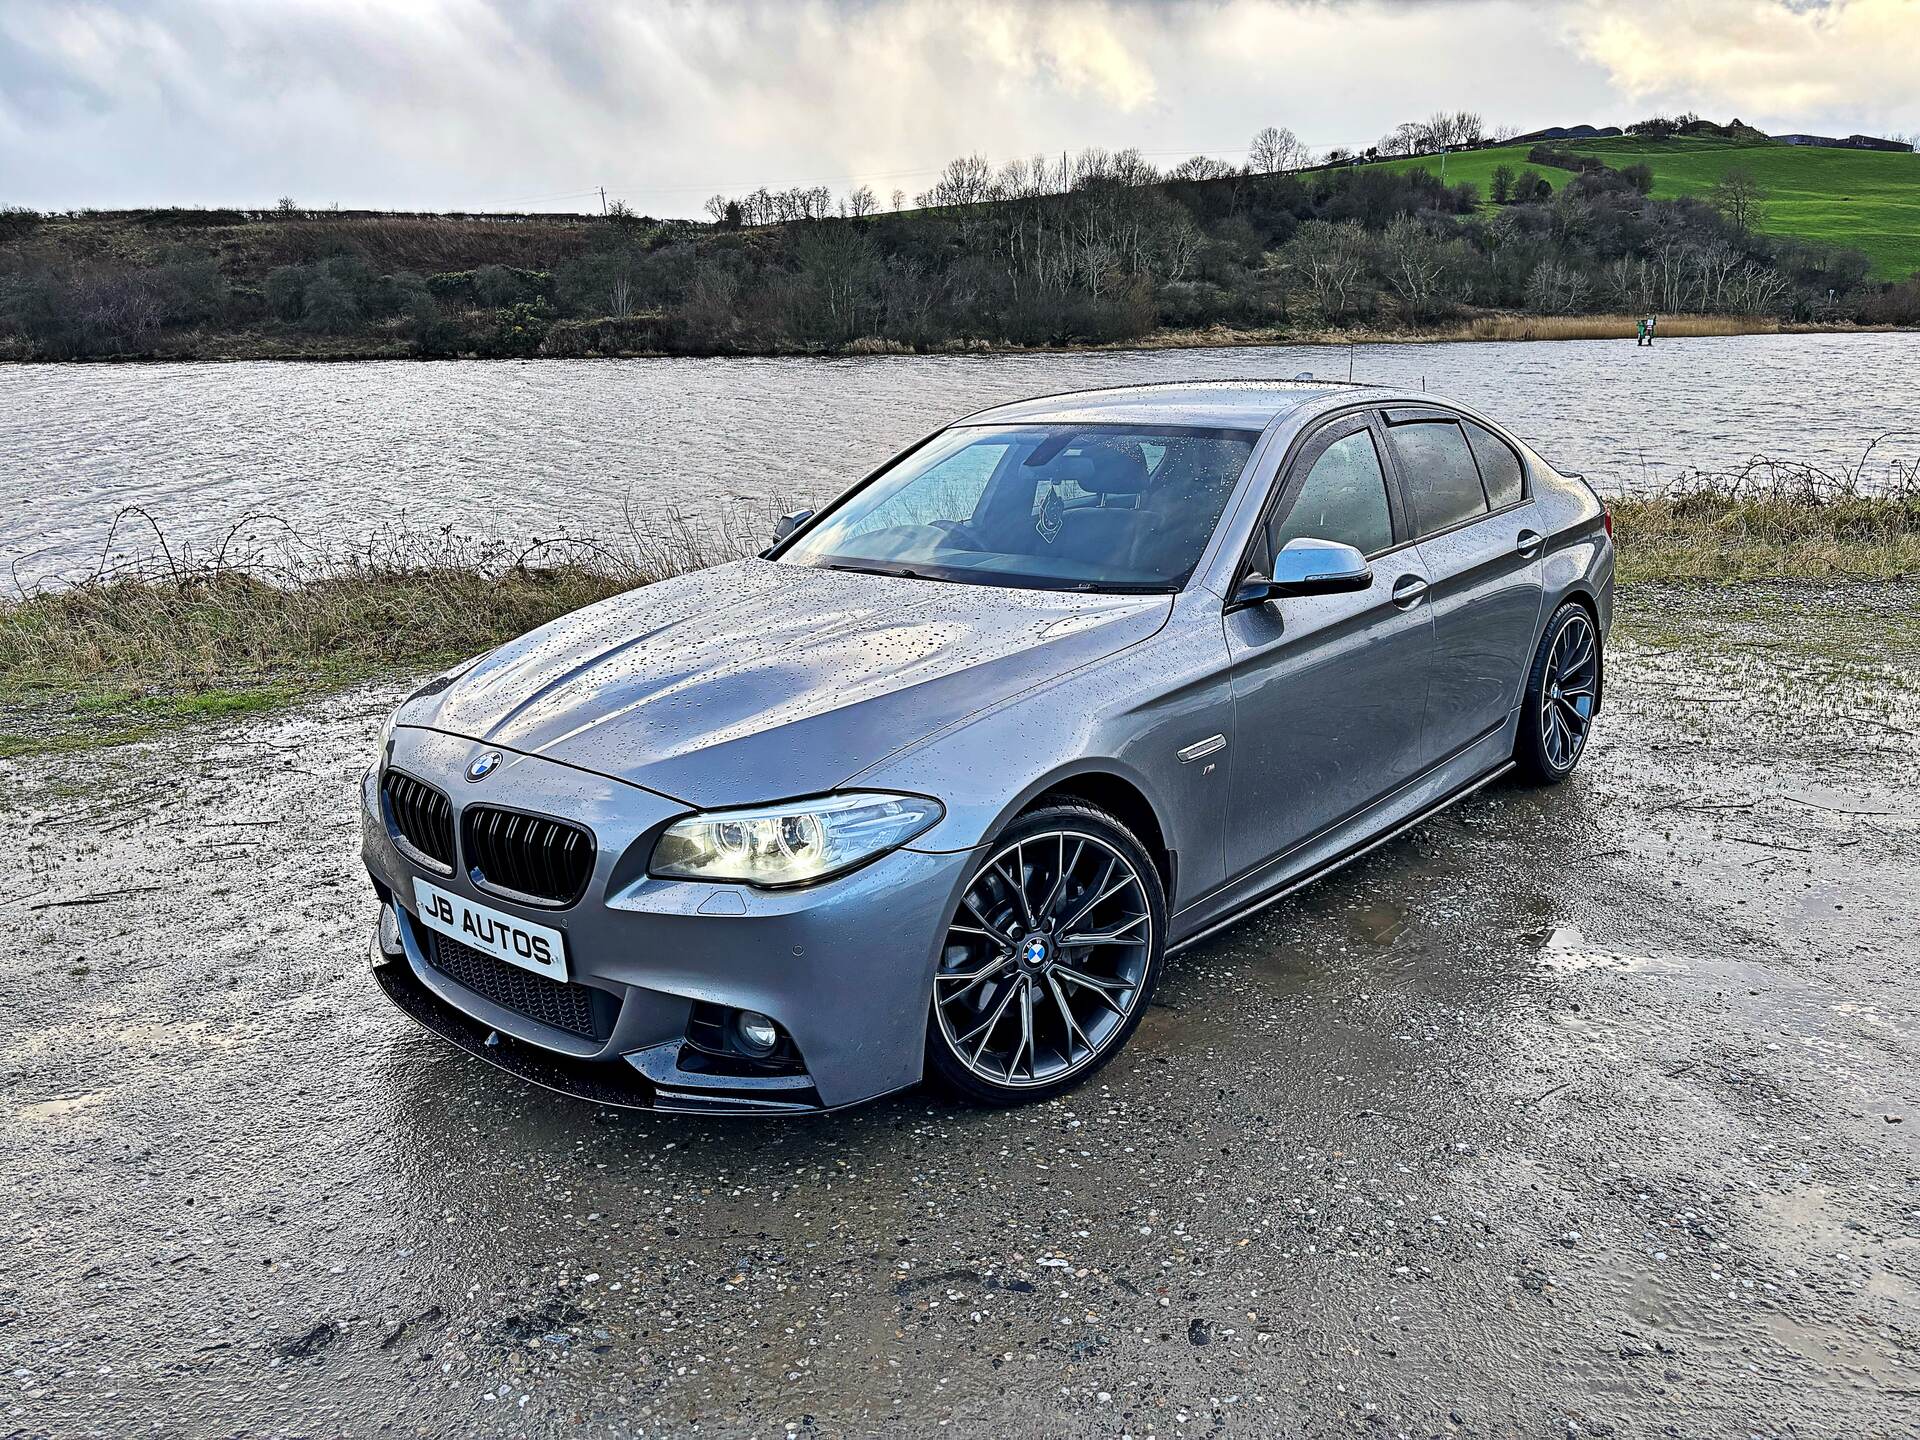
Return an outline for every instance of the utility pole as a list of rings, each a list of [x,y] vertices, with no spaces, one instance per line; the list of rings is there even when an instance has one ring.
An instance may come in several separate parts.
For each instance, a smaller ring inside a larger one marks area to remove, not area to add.
[[[602,212],[604,216],[607,212],[607,205],[605,187],[600,185],[599,192],[602,204]]]

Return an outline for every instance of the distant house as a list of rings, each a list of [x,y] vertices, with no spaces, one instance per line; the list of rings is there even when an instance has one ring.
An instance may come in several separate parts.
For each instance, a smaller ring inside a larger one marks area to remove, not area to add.
[[[1776,135],[1772,139],[1785,144],[1829,148],[1844,148],[1891,152],[1912,152],[1914,148],[1910,143],[1859,134],[1855,134],[1842,138],[1800,133]]]

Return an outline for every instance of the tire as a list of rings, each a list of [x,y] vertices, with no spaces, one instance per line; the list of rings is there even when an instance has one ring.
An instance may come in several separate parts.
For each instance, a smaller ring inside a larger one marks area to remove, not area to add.
[[[1064,802],[1025,812],[985,849],[953,918],[938,960],[928,1021],[927,1074],[942,1089],[980,1105],[1007,1106],[1050,1099],[1076,1086],[1105,1065],[1129,1039],[1151,1001],[1164,960],[1167,910],[1160,870],[1139,840],[1118,818],[1081,802]]]
[[[1528,673],[1513,756],[1523,776],[1537,784],[1558,784],[1573,772],[1586,748],[1600,702],[1604,660],[1602,640],[1592,615],[1580,602],[1570,601],[1559,607],[1550,619]]]

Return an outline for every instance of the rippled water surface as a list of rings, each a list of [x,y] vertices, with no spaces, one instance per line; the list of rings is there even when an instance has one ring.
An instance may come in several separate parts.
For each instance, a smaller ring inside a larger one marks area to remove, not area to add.
[[[1316,376],[1365,380],[1426,386],[1487,408],[1561,465],[1583,470],[1604,490],[1622,490],[1691,468],[1732,468],[1757,453],[1838,464],[1856,459],[1877,434],[1920,425],[1920,335],[1874,334],[1667,340],[1648,350],[1620,341],[1228,349],[976,357],[490,362],[254,363],[0,368],[0,559],[25,584],[86,571],[101,557],[120,511],[141,506],[174,544],[211,542],[246,515],[263,511],[317,536],[356,537],[393,521],[522,535],[618,533],[629,510],[673,507],[707,518],[739,502],[816,501],[939,423],[986,404],[1064,389],[1169,379]],[[121,523],[115,553],[152,550],[152,531]],[[1886,453],[1920,456],[1920,435],[1907,435]]]

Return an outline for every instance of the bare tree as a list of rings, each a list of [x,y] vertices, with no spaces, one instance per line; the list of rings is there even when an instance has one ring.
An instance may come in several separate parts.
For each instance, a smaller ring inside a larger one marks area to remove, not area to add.
[[[1424,123],[1428,143],[1425,148],[1434,149],[1478,144],[1486,137],[1483,119],[1478,113],[1461,110],[1453,112],[1437,112]]]
[[[1438,307],[1447,273],[1448,252],[1442,241],[1429,226],[1413,214],[1403,213],[1392,220],[1382,234],[1380,249],[1381,270],[1407,312],[1414,319],[1428,318]]]
[[[1110,159],[1105,177],[1112,183],[1126,188],[1137,188],[1157,183],[1160,178],[1158,170],[1148,161],[1137,148],[1128,148],[1114,154]]]
[[[978,153],[950,160],[933,187],[919,197],[919,203],[923,208],[954,207],[975,204],[990,198],[992,173],[986,158]]]
[[[1203,155],[1196,155],[1178,164],[1167,172],[1168,180],[1192,181],[1209,180],[1225,178],[1234,174],[1234,168],[1227,162]]]
[[[847,210],[853,217],[863,217],[875,213],[878,207],[876,197],[870,187],[862,185],[854,189],[847,198]]]
[[[1752,172],[1743,168],[1733,168],[1725,172],[1710,192],[1709,201],[1730,224],[1744,234],[1760,225],[1764,212],[1764,193]]]
[[[881,271],[878,254],[868,233],[850,226],[805,226],[798,236],[795,254],[803,291],[797,298],[811,323],[806,328],[817,338],[842,342],[863,333]]]
[[[1281,252],[1282,263],[1309,295],[1317,312],[1330,319],[1346,314],[1365,269],[1366,236],[1357,221],[1331,222],[1311,219],[1300,226]]]
[[[1603,272],[1606,300],[1613,308],[1623,313],[1642,314],[1656,309],[1655,284],[1648,262],[1642,258],[1622,256],[1610,261]]]
[[[1409,155],[1432,148],[1426,126],[1416,122],[1403,122],[1383,136],[1376,147],[1381,154],[1387,156]]]
[[[1774,270],[1761,268],[1748,260],[1731,279],[1726,290],[1727,309],[1735,313],[1754,315],[1777,313],[1782,307],[1788,288],[1787,278]]]
[[[1302,168],[1310,162],[1307,149],[1289,128],[1267,126],[1254,136],[1249,154],[1249,168],[1256,173],[1270,174],[1292,169]]]
[[[1588,281],[1584,273],[1559,259],[1550,257],[1539,262],[1529,277],[1526,288],[1526,299],[1529,310],[1543,314],[1570,314],[1581,307],[1587,295]]]
[[[905,208],[907,197],[904,189],[896,188],[892,191],[891,200],[891,209],[897,213]]]

